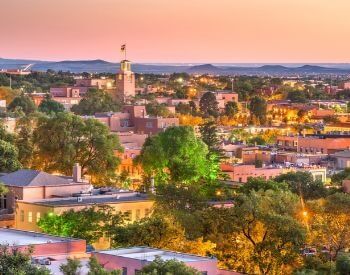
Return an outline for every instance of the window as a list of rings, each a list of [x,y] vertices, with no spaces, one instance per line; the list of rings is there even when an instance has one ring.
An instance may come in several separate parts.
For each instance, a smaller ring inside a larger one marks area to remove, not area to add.
[[[6,195],[2,195],[4,196],[0,196],[0,209],[6,209],[7,207],[7,199]]]
[[[125,212],[124,213],[126,219],[131,221],[132,219],[132,211],[130,210],[128,210]]]
[[[145,217],[149,217],[150,216],[150,212],[151,212],[149,208],[146,208],[145,211]]]
[[[20,213],[20,221],[23,222],[24,222],[24,210],[21,210]]]
[[[153,123],[151,122],[146,122],[146,128],[152,128],[153,127]]]
[[[140,211],[141,213],[140,209],[137,209],[136,212],[136,217],[135,215],[136,220],[139,220],[140,218]]]
[[[41,217],[41,213],[39,212],[37,212],[36,215],[36,222],[40,222],[39,221]]]
[[[33,214],[30,210],[28,213],[28,222],[30,222],[30,224],[33,220]]]
[[[122,275],[127,275],[127,267],[122,267]]]

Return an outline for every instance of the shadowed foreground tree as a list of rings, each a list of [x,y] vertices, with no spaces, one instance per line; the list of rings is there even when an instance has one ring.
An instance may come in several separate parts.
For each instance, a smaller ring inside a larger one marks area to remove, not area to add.
[[[20,110],[26,114],[27,115],[36,111],[36,107],[33,101],[29,96],[25,95],[21,95],[13,99],[13,101],[8,105],[7,110],[13,112],[19,110]]]
[[[64,112],[65,110],[64,106],[60,103],[52,99],[50,95],[47,95],[38,107],[38,110],[41,112],[48,114],[48,115],[60,112]]]
[[[182,262],[173,259],[171,260],[163,260],[158,256],[156,256],[154,261],[148,265],[142,268],[142,269],[139,274],[146,275],[151,275],[155,274],[160,275],[198,275],[202,274],[202,273],[193,268],[188,266]]]
[[[83,173],[91,176],[94,183],[107,185],[115,182],[116,175],[115,171],[120,161],[115,155],[115,150],[122,151],[117,135],[111,134],[107,126],[94,119],[84,119],[70,113],[63,112],[57,114],[52,117],[40,117],[37,126],[33,133],[34,153],[33,167],[39,170],[43,170],[49,172],[59,172],[67,175],[71,175],[73,166],[76,162],[81,165]]]
[[[9,248],[8,246],[0,245],[0,274],[9,275],[49,275],[52,273],[44,267],[38,267],[31,264],[31,255],[33,251],[30,249],[23,251],[16,249]]]

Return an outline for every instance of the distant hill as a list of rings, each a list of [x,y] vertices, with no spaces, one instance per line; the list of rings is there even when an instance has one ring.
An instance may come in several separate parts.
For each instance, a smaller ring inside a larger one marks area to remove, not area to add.
[[[238,66],[232,65],[220,65],[204,64],[189,66],[191,65],[151,64],[136,64],[138,63],[132,65],[133,71],[139,73],[153,73],[160,74],[164,73],[185,72],[192,74],[198,73],[201,74],[228,75],[282,75],[286,76],[291,75],[335,74],[350,74],[350,64],[328,64],[324,66],[314,65],[289,66],[279,65],[261,65],[259,66],[246,64]],[[37,71],[45,71],[49,69],[56,71],[69,71],[77,73],[85,72],[98,73],[106,72],[113,73],[117,72],[119,68],[119,63],[113,63],[98,59],[96,60],[68,60],[55,62],[49,61],[13,59],[8,59],[0,58],[0,69],[10,69],[19,68],[24,65],[34,63],[32,70]]]

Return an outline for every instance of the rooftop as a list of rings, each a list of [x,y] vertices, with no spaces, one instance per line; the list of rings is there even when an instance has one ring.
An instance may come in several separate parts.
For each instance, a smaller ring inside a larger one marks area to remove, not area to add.
[[[0,177],[0,181],[9,186],[17,186],[21,187],[32,186],[37,186],[58,185],[67,185],[73,182],[69,179],[49,174],[45,172],[34,170],[21,169],[21,170],[4,175]]]
[[[216,261],[216,259],[214,258],[205,257],[182,253],[153,248],[145,247],[132,247],[130,248],[110,250],[96,252],[98,253],[111,255],[128,258],[150,262],[154,260],[156,256],[160,256],[164,260],[168,260],[175,259],[182,262],[186,262],[209,261]]]
[[[49,243],[53,243],[66,242],[72,240],[76,240],[71,238],[57,237],[45,234],[34,232],[28,231],[24,231],[12,229],[0,228],[0,245],[20,246],[35,245]]]
[[[76,206],[98,204],[105,204],[110,203],[108,204],[127,202],[144,201],[148,200],[147,195],[133,192],[122,192],[118,193],[109,195],[97,195],[77,197],[59,198],[54,198],[39,200],[29,201],[32,203],[41,205],[52,206]]]

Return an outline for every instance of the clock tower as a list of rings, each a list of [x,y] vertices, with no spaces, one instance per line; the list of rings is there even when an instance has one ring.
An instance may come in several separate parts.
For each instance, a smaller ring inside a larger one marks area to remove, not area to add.
[[[131,62],[127,60],[122,60],[120,63],[120,69],[116,76],[116,86],[117,96],[124,101],[126,101],[131,98],[135,96],[135,75],[131,70]]]

